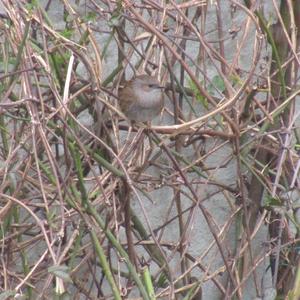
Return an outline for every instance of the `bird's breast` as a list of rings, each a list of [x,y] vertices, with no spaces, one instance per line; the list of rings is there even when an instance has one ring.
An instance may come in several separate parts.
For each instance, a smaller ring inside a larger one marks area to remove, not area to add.
[[[146,92],[140,92],[139,95],[135,95],[137,96],[137,101],[138,105],[144,108],[152,108],[159,107],[163,105],[163,95],[160,90],[156,90],[158,91]]]

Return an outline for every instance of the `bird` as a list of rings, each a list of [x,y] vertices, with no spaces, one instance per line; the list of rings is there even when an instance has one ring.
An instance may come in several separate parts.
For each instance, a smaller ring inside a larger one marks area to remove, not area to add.
[[[125,82],[123,86],[119,88],[118,92],[119,104],[121,110],[127,118],[131,121],[144,122],[148,122],[152,120],[161,113],[164,105],[164,94],[163,90],[164,88],[155,77],[147,75],[139,75],[134,78],[130,80]]]

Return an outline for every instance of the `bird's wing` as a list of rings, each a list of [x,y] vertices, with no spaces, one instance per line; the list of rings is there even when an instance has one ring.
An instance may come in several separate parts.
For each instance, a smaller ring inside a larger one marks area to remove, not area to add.
[[[119,100],[119,104],[121,108],[121,110],[126,112],[131,105],[135,102],[136,96],[133,88],[125,88],[132,83],[129,80],[121,89],[120,87],[118,92]]]

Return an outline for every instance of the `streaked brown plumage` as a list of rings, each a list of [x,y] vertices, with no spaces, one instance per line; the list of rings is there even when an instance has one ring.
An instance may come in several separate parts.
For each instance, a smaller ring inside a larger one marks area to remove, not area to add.
[[[160,85],[157,79],[151,76],[147,75],[140,75],[125,83],[124,87],[120,88],[118,92],[119,100],[119,104],[122,111],[126,116],[129,120],[143,122],[150,121],[160,114],[163,107],[164,101],[164,95],[162,90],[164,87]]]

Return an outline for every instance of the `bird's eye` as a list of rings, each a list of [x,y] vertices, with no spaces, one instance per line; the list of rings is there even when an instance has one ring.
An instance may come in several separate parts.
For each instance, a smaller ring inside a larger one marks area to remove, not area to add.
[[[160,85],[156,84],[148,84],[148,86],[151,90],[151,88],[155,89],[159,89],[162,88]]]

